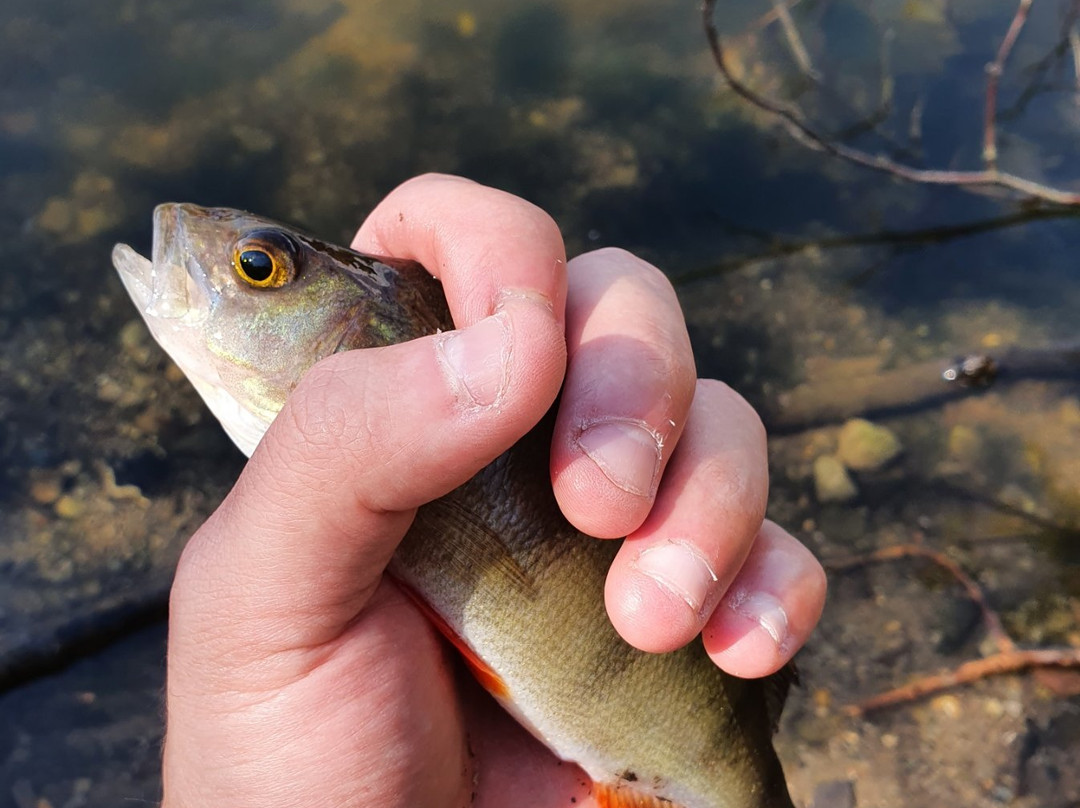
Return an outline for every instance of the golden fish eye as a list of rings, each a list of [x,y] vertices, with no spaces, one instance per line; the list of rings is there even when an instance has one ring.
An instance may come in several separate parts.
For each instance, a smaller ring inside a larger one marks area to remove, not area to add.
[[[272,257],[266,252],[262,250],[247,250],[239,254],[238,261],[238,267],[244,279],[255,284],[267,283],[272,278],[274,270],[274,263]]]
[[[293,256],[295,247],[291,240],[283,235],[271,231],[250,234],[236,243],[233,253],[233,265],[238,277],[248,285],[257,288],[279,288],[292,279],[295,274]]]

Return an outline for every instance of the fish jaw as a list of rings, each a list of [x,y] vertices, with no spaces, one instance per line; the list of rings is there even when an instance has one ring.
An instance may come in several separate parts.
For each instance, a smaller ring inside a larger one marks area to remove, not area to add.
[[[128,246],[117,245],[112,256],[122,279],[151,332],[200,393],[233,441],[249,457],[305,371],[320,359],[339,351],[404,341],[453,327],[440,286],[418,263],[363,255],[326,243],[284,225],[242,211],[171,203],[155,208],[152,261],[140,256]],[[238,250],[252,242],[258,250],[268,237],[293,268],[288,283],[269,288],[252,284],[237,267]]]
[[[209,348],[205,338],[207,322],[218,293],[207,276],[193,260],[182,252],[184,241],[184,205],[166,204],[155,208],[153,261],[142,256],[126,244],[116,244],[111,257],[123,284],[155,339],[184,373],[233,441],[246,456],[250,456],[273,420],[274,413],[264,413],[240,402],[220,374],[218,359]]]

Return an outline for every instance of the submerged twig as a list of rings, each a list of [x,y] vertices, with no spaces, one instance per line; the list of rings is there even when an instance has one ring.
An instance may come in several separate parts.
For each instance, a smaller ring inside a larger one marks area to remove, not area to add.
[[[1003,109],[999,106],[996,116],[997,121],[1012,120],[1023,114],[1031,100],[1046,90],[1055,89],[1054,85],[1045,81],[1044,76],[1052,66],[1058,66],[1066,54],[1071,52],[1074,80],[1069,84],[1076,90],[1080,81],[1080,39],[1077,37],[1076,22],[1080,15],[1080,2],[1070,2],[1063,17],[1059,38],[1045,56],[1023,69],[1031,77],[1010,107]]]
[[[1080,668],[1080,648],[1020,649],[1006,632],[1000,618],[976,580],[946,555],[918,542],[887,547],[865,554],[842,557],[824,561],[826,568],[841,571],[863,566],[908,558],[921,558],[931,561],[949,573],[964,589],[966,594],[979,608],[983,623],[997,648],[996,653],[963,663],[951,670],[919,677],[908,683],[842,708],[849,715],[860,716],[872,711],[912,702],[934,693],[989,677],[1039,668]]]
[[[825,564],[826,568],[841,571],[872,564],[910,558],[920,558],[930,561],[948,572],[964,589],[969,599],[973,601],[979,609],[988,632],[1001,652],[1009,652],[1017,650],[1015,644],[1005,631],[1000,619],[991,607],[978,584],[954,561],[947,556],[920,543],[888,546],[866,554],[840,557],[827,560]]]
[[[777,396],[760,407],[763,419],[771,432],[794,432],[859,416],[867,417],[915,411],[974,394],[998,383],[1033,379],[1054,380],[1080,379],[1080,344],[1041,348],[1010,347],[992,355],[977,353],[958,358],[925,361],[895,369],[846,378],[842,382],[804,383]]]
[[[848,715],[859,716],[872,711],[908,703],[947,689],[971,683],[992,676],[1021,672],[1036,668],[1058,667],[1063,668],[1080,668],[1080,648],[1050,648],[1046,649],[1021,649],[996,653],[984,658],[963,663],[953,670],[934,675],[924,676],[906,685],[884,692],[853,705],[846,706],[844,710]]]
[[[1074,76],[1074,80],[1077,92],[1080,92],[1080,33],[1074,25],[1069,31],[1068,40],[1073,60]]]
[[[987,85],[985,105],[983,158],[989,168],[995,168],[997,163],[996,114],[998,87],[1005,63],[1025,23],[1033,0],[1020,0],[1018,7],[998,51],[996,59],[987,66]]]
[[[747,29],[747,33],[756,33],[762,31],[774,22],[778,21],[781,13],[787,13],[790,17],[790,10],[799,4],[802,0],[778,0],[778,2],[774,2],[772,10],[764,14],[752,23]]]
[[[980,170],[958,171],[920,168],[896,161],[885,155],[869,153],[830,139],[816,131],[796,108],[768,97],[752,89],[738,78],[729,67],[714,19],[716,0],[703,0],[702,9],[704,30],[717,68],[733,92],[757,108],[773,116],[787,127],[796,138],[809,146],[854,164],[910,181],[924,184],[957,186],[965,189],[994,188],[1009,191],[1025,198],[1063,206],[1080,206],[1080,193],[1063,190],[999,170],[994,164]],[[1023,0],[1022,5],[1030,4],[1030,0]]]
[[[785,0],[773,0],[774,12],[782,28],[789,47],[795,60],[803,74],[816,83],[821,78],[813,67],[809,54],[804,45],[788,6]]]
[[[1036,221],[1078,216],[1078,211],[1074,208],[1052,207],[1034,208],[1028,207],[1009,214],[966,223],[908,230],[883,230],[871,233],[829,236],[809,239],[783,239],[770,232],[757,232],[744,227],[732,229],[739,234],[751,233],[761,242],[770,242],[768,246],[758,252],[733,256],[718,262],[694,268],[670,277],[675,286],[684,286],[697,281],[712,279],[729,272],[735,272],[767,260],[774,260],[805,252],[862,247],[887,247],[897,249],[910,249],[924,246],[947,243],[955,239],[971,237]]]

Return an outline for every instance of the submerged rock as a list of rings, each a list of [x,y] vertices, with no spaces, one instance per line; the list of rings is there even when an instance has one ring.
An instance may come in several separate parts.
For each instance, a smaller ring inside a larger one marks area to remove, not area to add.
[[[836,455],[821,455],[815,461],[813,467],[813,474],[816,496],[819,502],[847,502],[855,498],[858,493],[857,487],[844,465]]]
[[[897,457],[902,451],[902,446],[896,435],[888,428],[874,424],[864,419],[851,419],[844,424],[839,434],[837,456],[847,468],[857,471],[872,471],[882,468]]]

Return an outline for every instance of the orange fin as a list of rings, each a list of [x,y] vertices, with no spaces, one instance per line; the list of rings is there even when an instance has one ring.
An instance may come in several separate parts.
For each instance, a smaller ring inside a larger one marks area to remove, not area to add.
[[[457,650],[462,656],[467,667],[482,687],[494,696],[501,699],[509,698],[509,689],[501,677],[484,662],[462,638],[458,636],[445,620],[411,587],[395,578],[395,582],[400,588],[417,606],[424,615],[436,628]]]
[[[681,808],[676,804],[663,798],[645,793],[624,782],[620,782],[616,784],[604,783],[593,783],[593,791],[599,808]]]

